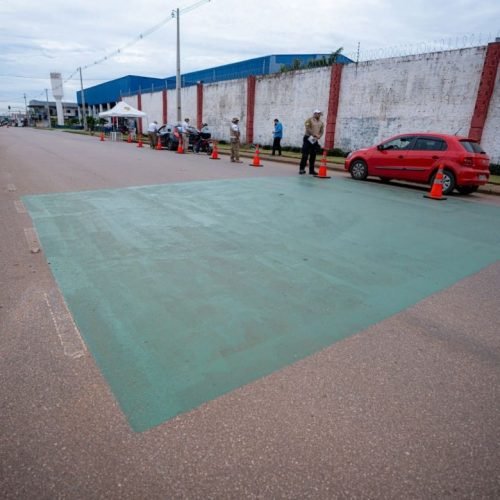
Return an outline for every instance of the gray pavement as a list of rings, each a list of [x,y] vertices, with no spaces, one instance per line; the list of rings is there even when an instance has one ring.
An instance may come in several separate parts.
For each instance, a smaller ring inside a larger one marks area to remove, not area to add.
[[[500,261],[398,314],[320,352],[141,434],[132,432],[88,350],[75,348],[79,342],[44,256],[29,241],[31,221],[19,202],[21,195],[219,178],[295,175],[296,167],[268,161],[263,169],[235,168],[225,158],[217,161],[148,150],[63,133],[10,128],[0,130],[0,416],[0,489],[3,498],[71,499],[118,498],[498,498],[500,494],[500,310],[499,305]],[[499,198],[479,193],[462,200],[466,203],[499,204]]]

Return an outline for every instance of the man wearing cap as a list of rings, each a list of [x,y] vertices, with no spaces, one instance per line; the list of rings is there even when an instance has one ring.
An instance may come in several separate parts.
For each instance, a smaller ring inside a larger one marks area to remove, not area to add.
[[[314,169],[315,161],[317,152],[320,147],[318,142],[324,132],[324,125],[321,119],[322,112],[318,109],[313,110],[313,116],[309,118],[305,121],[305,134],[303,139],[302,156],[300,163],[299,174],[305,174],[305,168],[308,161],[309,161],[309,175],[317,175]]]
[[[239,159],[240,139],[239,119],[236,117],[232,119],[230,129],[230,133],[231,155],[231,162],[242,163]]]

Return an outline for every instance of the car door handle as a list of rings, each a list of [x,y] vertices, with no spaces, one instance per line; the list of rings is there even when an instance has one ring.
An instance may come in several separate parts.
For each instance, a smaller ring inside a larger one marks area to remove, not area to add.
[[[404,157],[404,155],[399,155],[398,157],[399,159],[403,159]]]
[[[432,156],[432,159],[436,160],[440,158],[439,156]]]

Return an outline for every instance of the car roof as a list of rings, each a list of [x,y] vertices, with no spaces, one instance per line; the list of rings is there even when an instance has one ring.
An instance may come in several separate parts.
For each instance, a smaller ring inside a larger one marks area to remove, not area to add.
[[[411,132],[401,133],[393,136],[390,138],[394,138],[404,136],[415,136],[430,137],[451,138],[449,139],[466,140],[476,142],[478,142],[474,139],[472,139],[465,136],[462,136],[437,132],[420,132]]]

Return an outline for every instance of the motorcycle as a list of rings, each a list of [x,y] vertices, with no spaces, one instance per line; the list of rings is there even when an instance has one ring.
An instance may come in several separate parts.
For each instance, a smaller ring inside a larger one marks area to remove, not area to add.
[[[211,139],[211,133],[205,133],[197,131],[196,135],[193,139],[193,150],[196,154],[202,152],[211,155],[213,150],[213,145]]]

